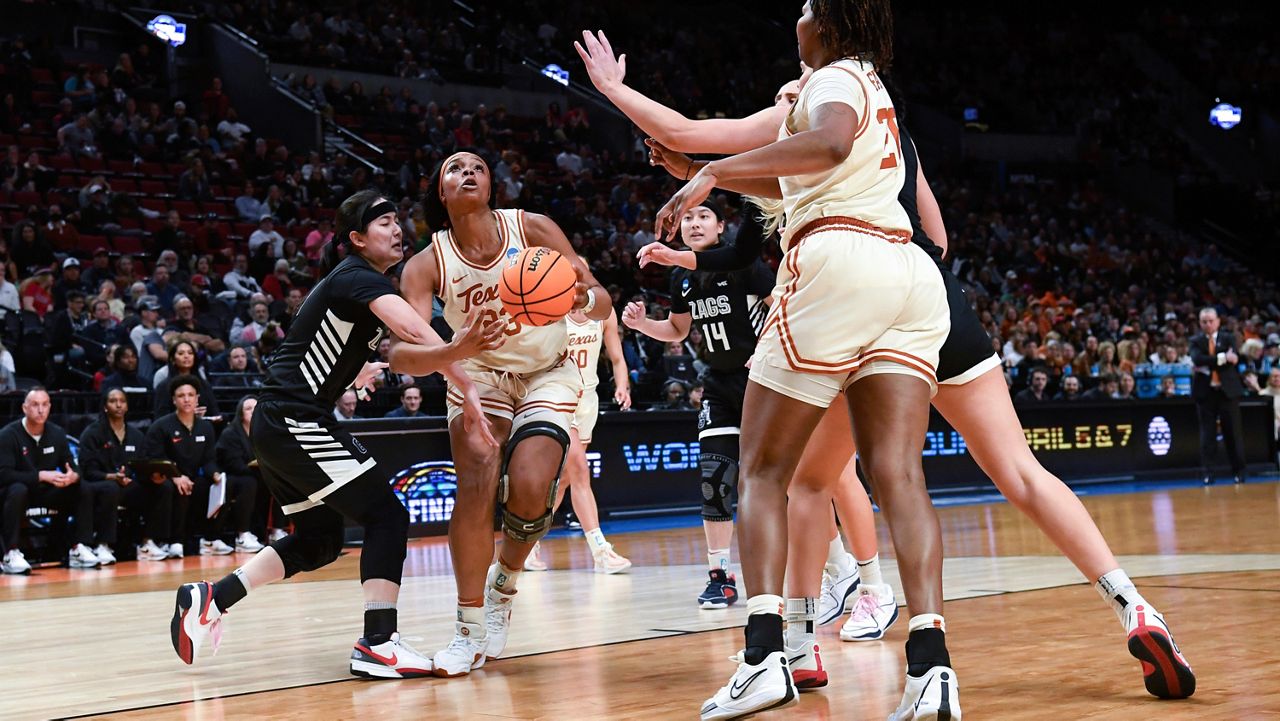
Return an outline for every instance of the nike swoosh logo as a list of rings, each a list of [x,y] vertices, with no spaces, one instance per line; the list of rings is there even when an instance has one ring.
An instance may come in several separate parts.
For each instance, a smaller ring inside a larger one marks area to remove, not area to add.
[[[465,274],[464,276],[452,279],[452,283],[456,284],[461,282],[466,279],[466,278]]]
[[[734,682],[730,689],[730,697],[735,700],[739,699],[745,690],[759,677],[769,669],[765,668],[758,671],[747,679],[745,683],[741,684]]]
[[[914,706],[917,710],[922,702],[923,702],[925,693],[937,676],[931,677],[927,680],[918,697],[917,701]]]
[[[358,645],[358,648],[363,652],[375,659],[389,666],[394,666],[398,663],[398,658],[397,654],[393,652],[389,657],[382,656],[374,652],[370,649],[362,645]]]
[[[200,625],[208,625],[212,623],[207,617],[207,613],[213,600],[212,589],[213,588],[209,587],[204,590],[205,597],[200,619]]]
[[[797,656],[788,659],[788,665],[793,664],[801,660],[805,657],[805,653]]]

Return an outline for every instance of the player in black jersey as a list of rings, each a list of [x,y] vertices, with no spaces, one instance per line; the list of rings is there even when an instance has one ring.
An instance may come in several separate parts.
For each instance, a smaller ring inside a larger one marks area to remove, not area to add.
[[[700,377],[706,391],[698,421],[703,504],[701,512],[708,549],[709,582],[697,601],[702,609],[726,608],[738,599],[735,576],[728,572],[733,531],[732,494],[736,489],[742,404],[748,380],[748,362],[753,354],[773,285],[772,273],[758,260],[739,271],[710,273],[674,269],[670,275],[671,310],[666,321],[647,319],[643,303],[632,302],[624,311],[622,320],[627,326],[662,342],[683,341],[695,324],[705,340],[708,370]],[[681,219],[681,235],[686,245],[695,251],[708,250],[720,246],[725,223],[718,207],[708,201],[690,211]]]
[[[396,607],[407,543],[408,513],[389,487],[389,478],[364,447],[330,414],[336,400],[347,388],[364,388],[387,364],[366,362],[387,327],[407,342],[423,346],[423,356],[438,361],[432,366],[465,390],[467,427],[496,446],[480,407],[477,393],[455,362],[501,344],[502,323],[469,323],[447,344],[395,291],[385,272],[404,257],[395,204],[372,191],[361,191],[344,200],[338,211],[337,231],[328,255],[335,260],[343,247],[346,253],[308,295],[283,342],[268,362],[267,379],[252,421],[251,438],[263,478],[293,523],[294,533],[272,543],[249,562],[216,583],[203,581],[180,586],[171,626],[172,643],[181,660],[189,665],[206,639],[218,646],[220,617],[255,587],[325,566],[337,558],[343,545],[345,518],[361,524],[365,533],[359,568],[365,597],[364,634],[350,654],[350,670],[355,675],[380,678],[403,678],[431,675],[432,661],[398,640]]]
[[[907,175],[898,199],[912,220],[914,241],[936,260],[946,288],[952,327],[939,355],[938,391],[931,403],[963,438],[975,461],[1011,503],[1033,520],[1086,577],[1117,615],[1125,629],[1130,653],[1141,661],[1147,690],[1160,698],[1186,698],[1195,692],[1195,677],[1160,614],[1144,599],[1116,560],[1100,531],[1073,491],[1040,464],[1030,450],[1007,391],[998,357],[994,355],[990,338],[968,300],[960,282],[942,261],[946,251],[946,234],[940,210],[921,167],[911,135],[899,117],[899,129]],[[642,267],[650,262],[707,270],[723,270],[741,267],[757,258],[765,238],[744,233],[735,245],[695,258],[654,242],[639,252]],[[840,635],[848,641],[882,637],[887,619],[897,612],[888,603],[867,604],[860,618],[851,618]],[[662,165],[674,176],[687,177],[696,166],[689,158],[651,140],[654,164]],[[853,458],[852,443],[845,449],[827,449],[832,458]],[[716,132],[717,143],[732,135],[722,125]],[[751,130],[739,128],[738,133],[749,137]],[[758,123],[750,118],[740,122]]]

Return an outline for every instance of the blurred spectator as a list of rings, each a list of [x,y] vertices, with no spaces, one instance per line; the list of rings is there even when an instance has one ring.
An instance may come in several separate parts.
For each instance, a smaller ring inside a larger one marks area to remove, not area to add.
[[[361,418],[355,412],[358,401],[358,397],[356,391],[352,389],[348,389],[343,394],[335,405],[333,413],[335,418],[340,421],[356,419]]]
[[[331,221],[327,218],[320,218],[316,228],[308,233],[304,241],[306,259],[313,263],[319,263],[321,259],[326,245],[331,242],[334,236]]]
[[[265,214],[269,214],[263,203],[256,198],[253,180],[245,180],[242,194],[236,197],[234,202],[239,220],[248,223],[258,223]]]
[[[130,330],[129,336],[138,355],[138,374],[144,381],[147,388],[153,387],[153,380],[157,369],[168,362],[168,352],[163,336],[164,328],[161,322],[160,307],[158,300],[153,296],[143,296],[136,305],[140,321]]]
[[[1098,401],[1105,401],[1114,399],[1118,393],[1120,385],[1119,374],[1115,373],[1108,373],[1101,377],[1097,385],[1081,395],[1081,400]]]
[[[1175,377],[1171,375],[1165,375],[1160,380],[1160,386],[1157,398],[1175,398],[1179,396]]]
[[[168,364],[158,369],[153,380],[154,396],[154,414],[158,416],[173,411],[172,393],[167,392],[170,379],[189,375],[197,390],[199,403],[197,411],[202,417],[211,420],[220,418],[219,405],[216,396],[208,383],[202,362],[195,346],[189,341],[178,338],[170,341],[168,350],[169,360]]]
[[[652,406],[649,410],[692,410],[686,391],[686,386],[678,381],[670,381],[664,385],[662,400]]]
[[[1118,378],[1118,389],[1116,393],[1113,397],[1119,400],[1136,400],[1136,382],[1132,373],[1128,372],[1122,372]]]
[[[1273,405],[1273,417],[1274,425],[1273,430],[1274,438],[1280,441],[1280,367],[1272,368],[1268,374],[1266,386],[1260,391],[1260,395],[1270,397]]]
[[[1042,368],[1036,367],[1030,374],[1030,379],[1028,387],[1016,394],[1013,401],[1018,404],[1028,404],[1044,402],[1052,400],[1046,390],[1048,382],[1048,373]]]
[[[406,385],[401,388],[400,395],[400,406],[386,413],[384,417],[391,418],[422,417],[427,415],[420,410],[422,399],[421,389],[414,385]]]
[[[251,464],[257,464],[250,439],[250,423],[258,401],[252,396],[243,396],[237,404],[234,417],[217,441],[215,452],[218,467],[226,473],[229,485],[240,489],[237,493],[227,495],[235,497],[232,503],[232,527],[244,529],[235,537],[235,547],[238,552],[255,553],[263,549],[263,545],[256,535],[248,530],[258,484],[258,476]]]
[[[223,276],[223,283],[228,292],[234,294],[234,300],[247,301],[254,293],[262,293],[263,289],[259,284],[249,273],[249,264],[247,256],[243,254],[237,254],[234,259],[233,269]]]
[[[249,236],[248,247],[251,255],[256,253],[259,247],[265,245],[269,246],[269,255],[274,258],[279,257],[282,251],[284,239],[282,235],[275,230],[275,219],[269,214],[263,214],[259,220],[259,227]]]
[[[130,407],[127,394],[120,387],[108,386],[103,395],[102,413],[80,435],[79,454],[86,482],[95,486],[118,486],[121,504],[133,514],[143,516],[143,538],[137,549],[137,560],[164,560],[168,555],[156,546],[154,540],[168,524],[168,507],[172,501],[150,479],[140,478],[130,463],[146,460],[146,440],[143,433],[125,422]]]
[[[105,389],[118,388],[123,389],[126,394],[148,393],[152,385],[138,374],[138,356],[132,345],[127,342],[114,347],[110,357],[110,373],[101,379],[97,385],[97,389]]]
[[[265,278],[262,285],[264,292],[271,298],[275,300],[282,300],[287,296],[287,292],[293,287],[290,262],[284,258],[280,258],[275,261],[273,273]]]
[[[1199,314],[1201,332],[1191,338],[1191,354],[1195,369],[1192,384],[1192,395],[1196,404],[1200,429],[1202,474],[1205,485],[1214,483],[1212,467],[1217,454],[1217,436],[1220,427],[1229,463],[1236,483],[1245,482],[1245,469],[1241,418],[1238,399],[1245,393],[1238,368],[1239,358],[1235,351],[1236,340],[1233,334],[1220,329],[1220,319],[1216,308],[1206,307]]]
[[[248,322],[237,316],[230,330],[229,336],[232,346],[251,345],[257,342],[267,331],[267,327],[271,320],[268,303],[258,300],[250,304]]]
[[[1081,387],[1079,378],[1073,375],[1067,375],[1062,379],[1060,392],[1052,399],[1056,401],[1074,401],[1079,399],[1081,391]]]
[[[174,303],[174,319],[166,328],[178,332],[180,338],[194,344],[208,354],[217,354],[226,350],[226,344],[222,339],[222,331],[212,324],[211,320],[203,316],[197,318],[193,300],[186,296],[179,296]]]
[[[33,276],[22,282],[19,289],[23,309],[34,312],[43,321],[52,306],[53,299],[51,292],[53,284],[53,269],[46,267],[37,270]]]

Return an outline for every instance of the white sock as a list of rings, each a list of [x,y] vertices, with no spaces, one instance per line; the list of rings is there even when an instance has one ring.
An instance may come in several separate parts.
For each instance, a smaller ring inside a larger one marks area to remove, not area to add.
[[[816,599],[811,597],[804,597],[800,598],[786,598],[784,620],[786,622],[785,631],[788,646],[793,647],[806,637],[812,637],[814,633],[814,622],[816,614]]]
[[[828,556],[825,565],[825,569],[829,574],[838,578],[848,575],[852,570],[850,562],[851,557],[845,548],[841,534],[837,530],[836,534],[829,544]]]
[[[1096,581],[1094,586],[1104,600],[1110,605],[1123,625],[1125,611],[1128,606],[1139,604],[1150,606],[1136,589],[1135,585],[1122,568],[1118,568],[1105,574]]]
[[[488,586],[504,594],[510,595],[516,593],[516,586],[522,569],[520,570],[514,570],[507,568],[500,560],[491,568],[488,579]]]
[[[584,530],[584,534],[593,555],[599,553],[607,544],[602,529],[597,528],[589,531]]]
[[[762,594],[748,598],[747,605],[748,615],[767,614],[782,616],[785,605],[784,599],[780,596],[768,594]]]
[[[483,631],[485,609],[482,607],[471,607],[457,606],[457,621],[463,623],[480,625]]]
[[[857,566],[860,582],[865,585],[879,585],[884,583],[882,578],[878,554],[867,560],[857,560]]]
[[[938,614],[921,614],[910,618],[908,629],[911,632],[928,628],[939,628],[944,634],[946,631],[946,626],[944,617]]]
[[[723,549],[709,549],[707,555],[709,568],[713,570],[716,569],[721,569],[728,573],[730,562],[730,548]]]

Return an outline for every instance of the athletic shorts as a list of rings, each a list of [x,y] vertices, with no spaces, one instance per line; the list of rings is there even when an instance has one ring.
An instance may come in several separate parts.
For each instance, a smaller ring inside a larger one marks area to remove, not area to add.
[[[599,397],[596,388],[584,389],[573,417],[572,428],[577,430],[579,439],[584,446],[591,442],[593,431],[599,417]]]
[[[948,270],[942,268],[942,275],[946,289],[951,323],[949,334],[941,349],[937,373],[938,383],[950,385],[963,385],[995,367],[999,367],[1001,363],[999,356],[993,350],[991,338],[983,326],[979,317],[969,301],[958,279]]]
[[[325,497],[350,483],[376,483],[386,486],[389,480],[365,447],[356,439],[329,413],[307,404],[263,398],[254,411],[251,427],[252,445],[263,479],[285,514],[294,514],[322,505]],[[343,512],[353,512],[348,506]]]
[[[512,433],[534,420],[550,422],[558,426],[567,434],[573,423],[574,416],[582,393],[583,382],[577,365],[565,355],[548,369],[525,374],[499,371],[466,361],[461,364],[479,392],[482,407],[487,415],[512,421]],[[446,394],[447,418],[449,423],[462,414],[463,394],[450,383]]]
[[[907,374],[923,379],[936,391],[938,355],[950,329],[946,290],[935,262],[918,246],[853,218],[827,217],[813,222],[794,239],[779,269],[770,312],[751,364],[750,379],[783,395],[824,408],[846,387],[865,376],[883,373]]]
[[[699,439],[721,435],[739,435],[742,416],[742,410],[749,374],[746,367],[729,371],[709,369],[700,379],[704,387],[703,404],[698,417]]]

